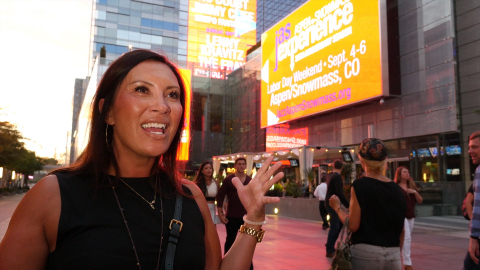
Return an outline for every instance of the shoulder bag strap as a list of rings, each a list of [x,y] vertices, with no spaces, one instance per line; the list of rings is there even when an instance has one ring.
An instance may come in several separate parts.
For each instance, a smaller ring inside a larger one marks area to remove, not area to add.
[[[348,229],[349,217],[347,217],[343,225],[340,235],[339,240],[337,244],[337,248],[338,248],[341,242],[346,243],[348,243],[350,238],[350,234],[351,234],[350,230]],[[344,234],[346,230],[346,236],[344,240]]]
[[[170,234],[168,240],[168,244],[166,252],[165,263],[165,270],[173,270],[174,261],[175,255],[175,251],[178,240],[180,236],[180,233],[183,227],[183,223],[181,221],[182,208],[183,196],[178,194],[176,198],[175,208],[173,218],[170,223]]]

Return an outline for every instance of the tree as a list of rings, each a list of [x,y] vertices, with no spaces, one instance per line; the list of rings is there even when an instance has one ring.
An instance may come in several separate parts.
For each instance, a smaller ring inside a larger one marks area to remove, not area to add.
[[[23,139],[20,133],[16,128],[16,127],[8,122],[0,122],[0,167],[12,168],[19,151],[24,147],[24,143],[19,140]]]
[[[101,58],[105,58],[106,56],[106,49],[105,45],[103,45],[100,50],[100,56]]]
[[[18,151],[18,156],[15,161],[16,161],[13,168],[16,172],[26,175],[33,175],[35,171],[41,170],[43,165],[37,158],[35,154],[35,152],[23,148]]]
[[[35,152],[28,150],[24,147],[24,142],[20,141],[25,139],[13,124],[5,121],[0,123],[0,167],[4,167],[8,169],[13,170],[18,173],[26,175],[33,175],[34,171],[41,170],[42,166],[47,163],[59,162],[48,158],[37,158]]]
[[[308,182],[308,190],[310,197],[313,193],[312,191],[315,178],[314,168],[309,168],[304,170],[305,176],[308,178],[306,179]]]
[[[54,158],[38,157],[37,156],[38,161],[43,165],[57,165],[59,164],[58,160],[54,159]]]

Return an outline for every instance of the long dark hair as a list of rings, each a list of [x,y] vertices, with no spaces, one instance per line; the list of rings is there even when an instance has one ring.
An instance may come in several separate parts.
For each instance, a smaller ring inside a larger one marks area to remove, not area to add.
[[[194,181],[201,190],[204,195],[206,195],[207,192],[206,181],[204,174],[202,173],[203,169],[206,165],[211,165],[213,170],[213,164],[207,160],[200,165],[199,172],[196,177]],[[212,181],[216,181],[213,178],[212,176]]]
[[[105,121],[107,114],[114,102],[115,97],[119,87],[131,69],[143,62],[149,60],[157,61],[166,65],[170,68],[177,78],[180,88],[180,101],[183,109],[181,119],[176,133],[169,148],[163,155],[156,157],[155,165],[152,167],[150,175],[152,180],[155,175],[160,173],[166,176],[166,181],[160,181],[160,185],[168,190],[183,193],[176,176],[177,166],[176,161],[177,151],[180,143],[181,133],[184,127],[185,107],[185,86],[182,77],[178,70],[166,57],[151,51],[145,50],[135,50],[124,54],[111,64],[105,73],[98,87],[90,108],[91,112],[90,131],[88,144],[75,163],[68,167],[59,169],[51,173],[67,173],[75,175],[84,175],[94,177],[97,185],[108,184],[106,177],[110,166],[113,166],[118,177],[120,170],[117,161],[111,148],[113,137],[113,126],[109,126]],[[103,107],[100,112],[99,105],[102,99],[104,100]]]
[[[403,169],[409,170],[408,168],[404,166],[399,166],[401,167],[398,167],[395,174],[394,181],[395,183],[400,184],[401,180],[401,173]],[[416,184],[414,183],[412,178],[410,177],[407,181],[407,188],[413,189],[417,191],[419,190]]]

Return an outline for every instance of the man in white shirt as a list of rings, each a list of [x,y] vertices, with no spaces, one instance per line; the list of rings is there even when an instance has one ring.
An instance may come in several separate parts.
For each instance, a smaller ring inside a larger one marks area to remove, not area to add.
[[[323,223],[323,230],[325,230],[330,227],[329,226],[327,218],[327,214],[328,214],[325,204],[325,198],[327,190],[326,177],[326,172],[322,172],[321,175],[321,182],[316,188],[313,195],[319,199],[319,207],[320,215],[322,219]]]

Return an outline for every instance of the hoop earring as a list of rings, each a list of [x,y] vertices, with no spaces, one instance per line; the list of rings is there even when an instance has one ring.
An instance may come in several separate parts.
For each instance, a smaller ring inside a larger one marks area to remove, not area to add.
[[[108,130],[109,124],[107,124],[106,127],[105,133],[106,139],[105,137],[107,149],[110,150],[110,146],[108,140]]]

